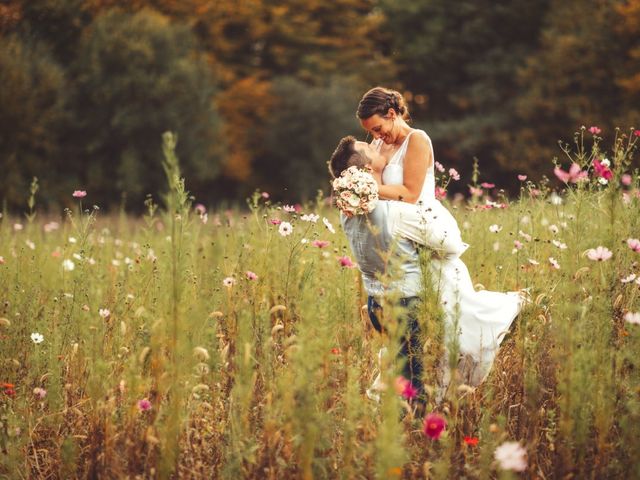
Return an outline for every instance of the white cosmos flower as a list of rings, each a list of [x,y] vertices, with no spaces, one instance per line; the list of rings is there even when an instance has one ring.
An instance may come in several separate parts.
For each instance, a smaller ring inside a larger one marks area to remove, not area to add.
[[[493,233],[497,233],[501,231],[503,227],[496,224],[494,224],[489,227],[489,231]]]
[[[110,310],[105,308],[101,308],[100,310],[99,308],[99,314],[102,318],[106,318],[110,316],[111,314]]]
[[[288,236],[292,233],[293,229],[292,225],[288,222],[282,222],[279,226],[278,232],[279,230],[280,235],[284,236]]]
[[[636,313],[631,312],[627,312],[623,317],[625,321],[629,323],[634,324],[640,325],[640,312],[634,312]]]
[[[335,233],[335,229],[326,217],[323,217],[323,223],[328,230],[332,233]]]
[[[42,343],[44,340],[44,336],[41,334],[37,332],[33,332],[30,337],[33,342],[33,343],[38,344]]]
[[[68,271],[72,271],[75,269],[75,265],[73,261],[69,259],[65,259],[62,263],[63,270]]]

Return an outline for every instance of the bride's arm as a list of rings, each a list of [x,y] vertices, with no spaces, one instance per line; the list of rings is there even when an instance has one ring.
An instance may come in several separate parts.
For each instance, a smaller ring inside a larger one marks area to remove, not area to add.
[[[433,156],[429,142],[424,136],[415,134],[411,136],[403,162],[403,185],[380,185],[379,190],[379,196],[384,199],[398,200],[410,203],[416,203],[420,196],[426,175],[427,169],[430,168],[433,161]]]

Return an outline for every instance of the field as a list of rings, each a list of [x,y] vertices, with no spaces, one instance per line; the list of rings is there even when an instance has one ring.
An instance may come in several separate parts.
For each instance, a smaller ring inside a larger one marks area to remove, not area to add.
[[[26,217],[2,215],[0,228],[0,478],[597,478],[640,478],[640,258],[639,173],[629,170],[635,136],[620,135],[607,156],[581,132],[575,149],[566,152],[577,169],[547,173],[554,179],[535,184],[523,178],[519,198],[506,199],[497,187],[474,185],[479,194],[466,201],[447,202],[471,247],[463,257],[477,286],[500,291],[529,287],[532,300],[517,319],[487,380],[476,390],[455,382],[441,403],[430,397],[427,409],[447,421],[440,437],[425,436],[423,421],[389,388],[378,405],[364,396],[377,368],[377,350],[396,339],[382,338],[369,326],[359,274],[343,257],[351,255],[335,210],[324,199],[288,209],[257,192],[244,209],[208,212],[190,203],[168,140],[164,165],[170,188],[161,208],[149,201],[145,217],[105,216],[91,205],[91,192],[76,194],[77,207],[54,219],[36,213],[37,189],[34,185]],[[436,299],[425,291],[421,318],[427,332],[424,344],[427,385],[433,386],[441,346]],[[519,473],[495,457],[497,448],[513,440],[526,450],[526,467]],[[393,384],[393,365],[384,365],[385,378]],[[384,321],[396,326],[396,312],[390,310]],[[562,189],[555,176],[567,180]]]

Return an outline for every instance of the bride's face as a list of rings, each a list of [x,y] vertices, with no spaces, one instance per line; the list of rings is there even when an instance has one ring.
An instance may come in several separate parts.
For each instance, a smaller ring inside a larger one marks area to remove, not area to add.
[[[381,173],[384,168],[386,162],[384,157],[371,145],[366,142],[356,141],[354,144],[354,149],[360,154],[369,160],[372,168],[374,172]]]
[[[361,119],[360,122],[362,127],[367,131],[376,139],[381,139],[386,144],[394,144],[397,135],[394,131],[394,112],[390,109],[388,116],[383,116],[376,114],[366,119]]]

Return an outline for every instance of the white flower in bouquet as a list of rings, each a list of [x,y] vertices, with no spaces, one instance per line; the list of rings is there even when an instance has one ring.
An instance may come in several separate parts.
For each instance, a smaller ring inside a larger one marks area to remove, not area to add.
[[[336,197],[336,203],[339,209],[344,213],[348,215],[357,215],[369,213],[374,209],[378,201],[378,186],[372,175],[367,170],[362,170],[355,166],[351,166],[342,173],[340,177],[334,179],[332,186]]]

